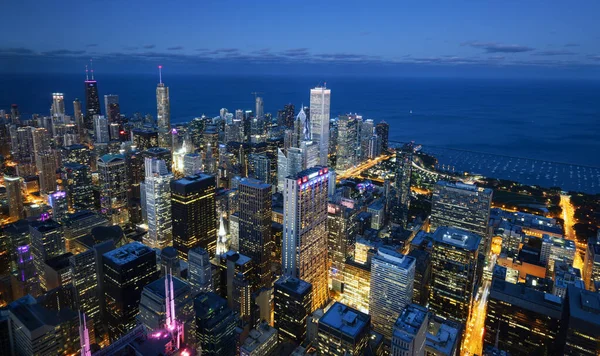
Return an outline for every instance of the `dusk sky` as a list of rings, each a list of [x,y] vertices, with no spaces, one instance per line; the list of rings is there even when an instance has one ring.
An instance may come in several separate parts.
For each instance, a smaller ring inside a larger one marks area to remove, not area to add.
[[[451,72],[470,73],[537,73],[543,76],[600,78],[600,29],[598,25],[600,1],[418,1],[180,1],[41,1],[6,1],[2,7],[4,36],[0,36],[0,72],[81,71],[86,61],[93,57],[98,72],[146,72],[160,63],[173,71],[210,72],[244,71],[285,72],[290,70],[325,71],[342,68],[359,73],[402,73],[416,70],[425,74]]]

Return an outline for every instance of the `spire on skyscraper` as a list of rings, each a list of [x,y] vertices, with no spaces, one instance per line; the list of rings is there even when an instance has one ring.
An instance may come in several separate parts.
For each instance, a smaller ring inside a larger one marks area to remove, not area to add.
[[[224,254],[228,251],[227,242],[227,233],[225,228],[223,216],[221,216],[220,219],[218,234],[217,245],[216,250],[216,254],[220,256],[220,255]]]
[[[159,72],[159,84],[162,84],[162,65],[160,65],[158,66]]]
[[[90,347],[89,333],[87,327],[85,315],[84,313],[79,313],[79,321],[80,327],[79,325],[80,340],[81,352],[81,356],[90,356],[92,355]]]
[[[93,65],[93,61],[94,60],[90,59],[90,64],[91,76],[91,80],[94,80],[94,74]]]

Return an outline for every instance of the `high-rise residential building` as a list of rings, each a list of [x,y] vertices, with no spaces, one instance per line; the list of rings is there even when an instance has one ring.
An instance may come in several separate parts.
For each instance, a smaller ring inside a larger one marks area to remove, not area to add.
[[[312,285],[313,305],[312,311],[324,306],[328,300],[328,261],[327,210],[329,174],[327,167],[317,166],[300,172],[295,176],[290,176],[285,180],[284,199],[284,233],[282,245],[282,269],[284,274],[304,280]]]
[[[172,149],[172,137],[171,133],[170,110],[169,88],[162,82],[162,66],[159,66],[160,75],[160,79],[156,89],[157,111],[158,142],[158,146],[167,149]]]
[[[427,251],[423,249],[412,249],[408,255],[415,258],[416,262],[415,269],[415,275],[413,287],[413,303],[425,306],[427,303],[429,296],[429,292],[431,277],[431,254]]]
[[[63,166],[64,177],[63,175],[63,184],[67,193],[67,199],[69,208],[74,211],[85,210],[90,210],[94,209],[93,188],[91,170],[89,166],[77,163],[66,163]]]
[[[143,184],[145,192],[143,206],[145,209],[148,228],[148,232],[144,237],[144,243],[153,248],[162,249],[173,244],[172,225],[171,194],[170,183],[173,178],[173,174],[168,171],[164,161],[150,158],[145,158],[145,180]]]
[[[359,263],[354,260],[354,258],[350,258],[345,263],[342,271],[336,273],[342,273],[344,282],[343,287],[343,303],[365,313],[369,313],[370,286],[371,280],[371,276],[370,263]]]
[[[112,219],[113,223],[118,224],[126,223],[129,221],[128,206],[128,191],[127,168],[124,155],[112,155],[108,154],[98,158],[97,163],[99,177],[100,191],[100,202],[101,212]]]
[[[455,227],[475,233],[486,239],[488,234],[488,228],[493,190],[488,188],[482,188],[468,184],[439,181],[434,187],[432,199],[431,228],[432,232],[440,226],[446,226]]]
[[[562,322],[562,328],[566,330],[564,355],[587,355],[591,356],[600,354],[600,293],[589,291],[570,285],[568,288],[567,295],[564,304],[565,310]]]
[[[64,117],[65,113],[64,94],[62,93],[52,93],[52,98],[53,100],[51,108],[51,116],[58,118],[59,117]]]
[[[120,120],[120,112],[119,99],[118,95],[108,94],[110,95],[104,95],[104,105],[105,109],[104,113],[109,123],[118,123]]]
[[[390,248],[383,247],[378,249],[377,254],[372,257],[371,266],[371,276],[369,306],[369,310],[372,320],[373,329],[382,335],[389,342],[392,338],[393,326],[398,317],[406,305],[412,302],[414,276],[415,272],[415,258],[401,254]]]
[[[283,276],[274,283],[274,326],[279,332],[279,340],[289,340],[299,345],[306,338],[307,325],[307,321],[312,309],[312,288],[311,284],[297,278],[287,276]]]
[[[93,116],[101,114],[100,107],[100,103],[97,85],[97,82],[94,78],[92,69],[92,74],[91,79],[89,79],[86,72],[85,88],[86,102],[86,113],[84,119],[85,127],[88,131],[92,131],[94,126],[93,121]]]
[[[31,223],[29,227],[30,231],[32,250],[34,257],[34,264],[40,281],[40,285],[43,291],[48,291],[45,275],[45,262],[66,252],[64,235],[62,227],[59,223],[51,219],[43,221],[36,221]]]
[[[73,101],[74,114],[74,118],[73,119],[76,126],[79,137],[79,142],[85,142],[85,140],[87,136],[85,130],[84,123],[84,119],[82,105],[81,101],[77,98]]]
[[[318,325],[317,347],[320,355],[364,355],[369,346],[370,334],[370,316],[366,314],[338,302],[335,302],[319,320]]]
[[[213,291],[213,286],[212,273],[210,259],[208,252],[206,249],[199,247],[193,247],[188,252],[188,283],[190,284],[193,295],[197,295],[203,293]]]
[[[391,356],[416,356],[425,355],[425,348],[429,318],[429,313],[427,308],[416,304],[408,304],[403,310],[393,326],[393,330],[391,344]]]
[[[110,141],[109,124],[108,119],[103,115],[93,115],[94,129],[94,141],[97,143],[107,143]]]
[[[272,167],[272,162],[273,162],[267,153],[262,153],[260,154],[252,154],[248,155],[248,176],[268,184],[272,184],[275,167]]]
[[[352,167],[356,162],[355,157],[357,130],[357,123],[354,115],[342,115],[338,117],[338,134],[336,154],[337,158],[336,165],[336,171],[343,171]]]
[[[184,325],[185,341],[190,343],[195,337],[195,332],[193,328],[194,315],[193,306],[194,299],[189,284],[178,278],[170,275],[158,279],[150,283],[144,287],[141,296],[139,308],[138,321],[150,330],[159,330],[163,329],[166,322],[167,316],[171,313],[166,311],[167,304],[166,301],[166,290],[165,286],[171,281],[173,286],[173,293],[172,297],[174,301],[174,318]]]
[[[344,280],[344,276],[343,272],[346,260],[354,254],[354,240],[356,236],[356,226],[354,219],[358,211],[336,203],[328,202],[328,217],[327,221],[328,227],[328,259],[331,265],[329,273],[332,285],[332,289],[341,293]]]
[[[19,220],[4,227],[4,238],[8,240],[8,244],[11,248],[10,254],[11,260],[11,286],[14,298],[17,299],[29,294],[36,296],[40,295],[40,282],[37,276],[33,253],[31,246],[31,237],[29,224],[27,220]]]
[[[284,105],[283,116],[284,114],[283,120],[283,124],[286,128],[291,129],[294,127],[295,109],[295,108],[294,104],[289,103],[289,104]]]
[[[465,325],[454,321],[437,316],[430,316],[428,330],[425,348],[425,355],[430,356],[455,356],[460,355],[460,350],[463,330]]]
[[[539,355],[562,354],[562,343],[560,342],[561,322],[564,306],[561,298],[544,292],[532,289],[523,284],[513,284],[494,277],[490,290],[487,307],[487,313],[485,321],[484,345],[492,345],[506,351],[512,355]]]
[[[201,247],[207,250],[212,259],[216,252],[217,230],[216,206],[215,199],[216,184],[215,177],[203,174],[190,176],[177,180],[171,181],[173,232],[173,246],[177,249],[180,256],[183,260],[188,260],[188,250],[194,247]]]
[[[407,144],[404,148],[397,150],[396,155],[395,185],[396,191],[396,202],[393,207],[392,212],[392,222],[399,224],[406,228],[408,221],[408,215],[410,204],[410,195],[412,168],[412,146]]]
[[[330,104],[331,90],[324,87],[317,87],[310,90],[310,117],[311,139],[319,144],[319,164],[323,166],[328,165],[329,139]]]
[[[256,276],[254,263],[250,257],[232,251],[228,251],[220,257],[226,259],[226,278],[227,300],[229,307],[245,322],[249,322],[251,315],[253,305],[252,300],[252,294],[257,290],[256,285],[257,276]]]
[[[202,162],[200,154],[196,153],[188,153],[184,156],[183,169],[184,176],[189,176],[199,174],[202,170]]]
[[[271,189],[271,185],[251,178],[243,178],[238,186],[239,212],[239,251],[252,259],[255,265],[258,276],[258,282],[257,289],[271,286],[271,268],[270,259],[273,248],[273,243],[271,237],[272,200]]]
[[[143,287],[158,278],[159,272],[156,267],[156,253],[150,248],[138,242],[133,242],[103,254],[102,259],[104,278],[103,277],[104,296],[106,304],[105,309],[106,320],[108,325],[108,330],[111,341],[114,341],[135,327]]]
[[[583,270],[582,272],[585,285],[587,290],[596,290],[595,286],[596,282],[600,282],[600,244],[596,241],[589,241],[585,254]]]
[[[227,301],[216,294],[209,292],[198,295],[194,301],[194,308],[196,320],[196,340],[198,347],[202,350],[202,354],[229,356],[234,356],[236,348],[235,331],[238,317],[235,314],[227,305]]]
[[[63,165],[67,163],[76,163],[86,165],[90,165],[91,161],[90,159],[91,155],[88,146],[81,144],[74,144],[70,145],[61,147],[61,158]]]
[[[381,141],[381,147],[383,150],[387,150],[388,148],[389,126],[385,121],[381,121],[375,126],[375,130],[376,134],[380,137]]]
[[[73,213],[67,215],[64,220],[63,225],[65,236],[65,243],[67,252],[77,253],[75,240],[91,233],[92,229],[98,226],[109,226],[110,224],[106,218],[96,212],[89,210],[78,210]]]
[[[45,152],[36,153],[36,167],[38,172],[40,188],[40,193],[47,194],[56,190],[56,169],[57,171],[56,163],[56,159],[54,151],[43,151]]]
[[[556,261],[566,261],[570,264],[572,264],[575,257],[576,249],[575,243],[574,241],[543,234],[540,256],[540,262],[545,263],[547,267],[547,274],[552,275],[554,271],[554,265]]]
[[[255,117],[258,119],[260,119],[264,117],[264,102],[262,97],[256,96],[255,99],[255,104],[256,108],[255,113]]]
[[[143,151],[153,147],[158,147],[158,132],[154,130],[144,128],[142,129],[136,128],[131,131],[133,145],[140,151]]]
[[[439,227],[433,235],[433,247],[431,255],[432,277],[429,300],[429,307],[438,315],[458,321],[462,323],[466,323],[474,295],[477,278],[478,248],[482,237],[469,231],[448,227]]]
[[[23,217],[23,206],[22,183],[22,178],[5,175],[4,178],[4,184],[5,184],[9,210],[9,216],[13,221],[17,221]]]

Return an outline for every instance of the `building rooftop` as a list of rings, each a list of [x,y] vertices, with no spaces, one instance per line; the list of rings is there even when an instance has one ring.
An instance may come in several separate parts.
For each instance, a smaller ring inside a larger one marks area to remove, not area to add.
[[[387,247],[380,247],[377,252],[377,255],[372,258],[377,259],[383,259],[387,261],[391,262],[400,267],[404,269],[409,269],[411,266],[416,264],[416,258],[406,255],[404,255],[394,250]]]
[[[160,147],[151,147],[142,152],[143,153],[149,154],[155,156],[161,155],[170,154],[170,150]]]
[[[453,188],[466,191],[484,193],[482,194],[491,195],[493,192],[493,190],[489,188],[477,187],[476,185],[472,184],[467,184],[459,182],[438,181],[435,185],[451,188]]]
[[[570,317],[579,321],[583,321],[590,327],[600,328],[600,293],[596,292],[593,292],[578,288],[573,285],[569,285],[567,288]]]
[[[150,291],[161,298],[166,298],[165,293],[165,277],[162,277],[146,285],[144,288]],[[188,283],[174,276],[173,275],[172,281],[173,279],[173,290],[176,296],[179,292],[190,288]]]
[[[111,163],[125,160],[125,158],[123,155],[119,154],[106,154],[97,159],[100,161],[104,163]]]
[[[433,235],[433,241],[436,243],[442,243],[450,245],[470,251],[476,251],[480,245],[481,237],[477,234],[464,230],[458,228],[442,226],[437,228]]]
[[[211,175],[203,174],[195,174],[197,175],[188,176],[171,182],[171,188],[178,193],[183,194],[189,193],[202,187],[210,184],[215,185],[215,177]]]
[[[63,308],[59,311],[54,311],[46,308],[37,302],[30,294],[13,302],[9,306],[9,311],[30,331],[34,331],[46,325],[52,326],[56,326],[65,321],[70,321],[77,318],[77,313],[72,310],[67,308]]]
[[[428,311],[425,307],[415,304],[410,304],[405,307],[396,321],[394,327],[393,336],[402,340],[408,343],[410,343],[423,324],[428,322]]]
[[[123,265],[132,261],[133,261],[139,257],[145,255],[149,253],[153,253],[153,250],[147,246],[139,242],[135,241],[114,250],[107,252],[103,256],[109,259],[114,263],[118,265]]]
[[[493,278],[489,299],[493,298],[524,309],[536,312],[540,314],[552,317],[556,319],[560,319],[562,315],[563,303],[561,298],[551,294],[532,289],[521,283],[515,284]]]
[[[275,283],[275,285],[282,289],[288,290],[297,294],[302,295],[309,292],[312,288],[311,284],[303,280],[297,278],[284,275],[278,279]]]
[[[252,178],[244,178],[240,180],[240,185],[243,185],[251,187],[257,189],[270,189],[272,185],[263,182],[259,180]]]
[[[335,302],[324,315],[320,318],[319,325],[323,324],[333,329],[352,338],[356,338],[362,331],[370,327],[370,316],[357,310],[338,302]]]
[[[426,336],[426,347],[435,351],[443,355],[454,355],[453,351],[460,347],[458,344],[462,329],[462,324],[448,320],[443,319],[439,317],[434,317],[429,324],[428,332]]]
[[[247,352],[249,353],[255,350],[259,346],[265,344],[268,340],[273,338],[277,339],[277,329],[269,326],[265,321],[257,326],[257,328],[250,331],[248,336],[241,347]]]
[[[224,306],[227,307],[227,300],[212,292],[206,292],[198,295],[194,301],[194,308],[197,317],[205,317],[212,313],[216,310]]]
[[[323,174],[326,174],[328,171],[328,167],[320,166],[316,166],[309,168],[299,172],[294,176],[290,176],[287,178],[298,179],[302,179],[303,181],[304,182],[308,180]]]
[[[70,252],[66,252],[68,253],[65,253],[50,259],[45,262],[46,266],[47,265],[56,271],[64,269],[70,267],[69,258],[74,255]]]
[[[41,233],[43,233],[56,230],[61,228],[61,226],[59,223],[52,219],[46,219],[48,220],[40,221],[35,221],[30,223],[31,228],[35,229]]]
[[[380,210],[384,209],[384,202],[382,199],[378,199],[380,200],[377,200],[370,205],[369,204],[368,209],[375,210]]]
[[[576,247],[574,241],[565,239],[563,238],[559,238],[545,234],[542,237],[542,243],[545,244],[550,244],[556,247],[575,251]]]

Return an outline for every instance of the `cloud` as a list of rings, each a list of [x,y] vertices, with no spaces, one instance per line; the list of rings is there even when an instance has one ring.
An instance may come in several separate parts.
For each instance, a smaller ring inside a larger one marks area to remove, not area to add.
[[[594,61],[600,61],[600,55],[589,55],[588,58]]]
[[[96,47],[99,45],[95,43],[91,43],[93,44],[87,44],[86,47]]]
[[[198,48],[194,50],[200,52],[205,52],[209,50],[206,48]]]
[[[291,48],[293,49],[288,49],[281,52],[281,55],[286,56],[294,57],[299,56],[304,56],[309,55],[309,49],[307,48]]]
[[[56,56],[65,55],[65,56],[72,55],[80,55],[86,53],[86,51],[84,50],[73,50],[63,49],[59,49],[57,50],[53,50],[49,51],[41,52],[42,55]]]
[[[139,49],[139,47],[133,46],[129,46],[125,47],[122,49],[130,51],[134,51]]]
[[[168,47],[167,50],[172,51],[182,50],[185,47],[179,46],[175,46],[173,47]]]
[[[218,49],[212,50],[206,53],[214,55],[227,54],[236,53],[240,52],[240,50],[236,48],[222,48]]]
[[[461,43],[461,46],[467,46],[475,48],[482,49],[487,53],[517,53],[533,51],[535,49],[527,46],[512,44],[504,44],[492,42],[483,42],[471,41],[467,42]]]
[[[0,53],[8,54],[21,55],[25,55],[36,54],[33,50],[21,47],[18,47],[14,48],[6,48],[0,49]]]
[[[154,44],[148,44],[150,45],[147,45],[141,46],[145,49],[152,49],[156,47]]]
[[[552,56],[571,55],[575,55],[576,53],[566,50],[549,50],[547,51],[541,51],[533,53],[532,54],[532,55],[541,56]]]
[[[563,46],[565,47],[577,47],[581,46],[577,43],[568,43]]]

